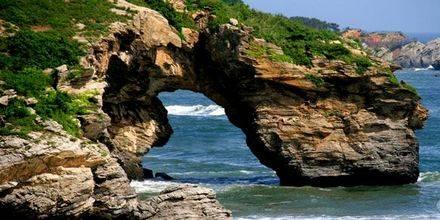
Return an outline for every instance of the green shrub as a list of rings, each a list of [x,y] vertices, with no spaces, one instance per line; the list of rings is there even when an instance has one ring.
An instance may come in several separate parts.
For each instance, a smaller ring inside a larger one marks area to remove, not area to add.
[[[318,76],[311,74],[307,74],[305,75],[307,79],[314,83],[317,87],[322,87],[325,83],[324,79]]]
[[[0,71],[0,79],[6,82],[5,88],[9,89],[13,89],[21,95],[32,97],[39,97],[46,89],[50,84],[51,80],[49,76],[45,75],[42,71],[32,68],[27,68],[21,71],[13,72],[8,70]]]
[[[400,85],[400,84],[397,78],[393,73],[389,73],[388,76],[389,81],[393,84],[396,85]]]
[[[50,91],[40,98],[38,103],[35,108],[36,112],[44,119],[52,119],[62,125],[64,129],[70,134],[76,136],[81,136],[81,131],[76,119],[77,115],[81,115],[86,114],[93,110],[96,106],[91,102],[89,94],[83,95],[70,95],[66,93],[58,91]]]
[[[415,94],[418,95],[418,93],[416,89],[417,88],[415,88],[409,84],[405,83],[407,82],[403,82],[401,83],[402,87]]]
[[[320,30],[328,30],[339,31],[339,25],[335,23],[331,23],[319,20],[320,19],[305,17],[297,16],[295,17],[291,17],[290,19],[292,20],[301,22],[310,27]]]
[[[74,23],[82,23],[86,25],[85,31],[93,30],[92,25],[99,24],[106,26],[112,22],[125,20],[124,16],[118,15],[109,11],[115,5],[110,2],[105,0],[73,0],[69,1],[61,0],[0,0],[0,18],[19,26],[21,28],[29,28],[36,25],[48,26],[64,36],[74,36]]]
[[[418,96],[418,92],[417,92],[416,88],[415,88],[409,84],[403,81],[399,82],[398,78],[391,72],[388,73],[388,78],[391,83],[401,88],[403,88],[409,91]]]
[[[0,106],[0,117],[4,116],[4,119],[8,124],[0,126],[0,135],[18,135],[24,137],[31,131],[38,130],[42,128],[35,123],[36,115],[31,114],[23,100],[13,99],[9,101],[8,106]]]
[[[68,133],[76,136],[80,136],[81,132],[76,119],[77,115],[87,114],[96,109],[96,105],[92,100],[93,93],[87,93],[80,95],[70,95],[66,93],[49,89],[50,85],[50,77],[45,75],[42,71],[34,69],[25,69],[16,73],[9,71],[0,71],[0,78],[6,82],[6,88],[15,89],[20,95],[36,97],[38,102],[34,108],[37,114],[44,119],[51,119],[61,124]],[[35,116],[30,114],[23,101],[15,100],[6,107],[1,109],[1,115],[5,115],[5,120],[12,123],[13,126],[1,128],[5,134],[17,134],[11,131],[17,128],[21,131],[20,135],[26,134],[34,128],[38,128],[34,122]]]
[[[348,63],[349,64],[354,64],[356,69],[356,72],[359,74],[364,74],[368,69],[370,67],[373,65],[370,59],[367,57],[356,55],[351,55],[349,56],[344,56],[340,58],[342,60]]]
[[[371,63],[365,61],[366,57],[362,59],[356,57],[346,48],[341,44],[334,41],[343,41],[337,32],[326,29],[316,29],[306,25],[297,19],[290,19],[281,15],[274,15],[257,11],[250,8],[245,4],[240,1],[212,0],[186,0],[188,10],[193,11],[201,10],[206,7],[210,8],[216,16],[215,20],[210,22],[211,27],[228,22],[230,18],[235,18],[247,26],[253,27],[254,31],[253,33],[256,37],[264,39],[281,47],[286,55],[290,57],[290,62],[301,65],[311,66],[313,57],[318,55],[323,56],[329,59],[340,59],[352,61],[350,63],[356,63],[359,73],[364,72]]]
[[[247,51],[246,50],[246,54],[252,57],[258,58],[262,57],[266,57],[270,59],[271,60],[281,62],[292,62],[291,58],[289,56],[282,54],[275,53],[271,48],[260,45],[254,42],[251,42],[249,47]]]
[[[7,55],[0,53],[0,70],[5,69],[9,69],[13,67],[13,58]]]
[[[85,54],[80,48],[79,43],[72,41],[61,35],[52,31],[46,32],[35,32],[28,30],[21,30],[14,36],[8,39],[7,46],[7,51],[11,56],[13,64],[13,69],[17,70],[29,67],[33,67],[42,69],[50,67],[56,67],[63,64],[72,65],[77,64],[79,57]]]
[[[16,90],[18,94],[28,97],[35,97],[38,101],[34,108],[37,114],[44,119],[53,119],[63,126],[66,131],[72,135],[79,136],[81,132],[76,119],[77,115],[86,114],[96,110],[96,105],[90,97],[94,94],[69,95],[51,88],[52,81],[51,77],[44,74],[41,70],[49,67],[53,68],[63,64],[74,66],[78,64],[79,57],[85,54],[80,44],[70,38],[76,34],[75,24],[80,23],[85,24],[85,29],[81,31],[84,36],[99,36],[106,32],[109,24],[116,21],[123,21],[127,18],[108,11],[115,6],[111,2],[103,0],[73,0],[69,1],[59,0],[0,0],[0,18],[19,26],[20,30],[14,36],[6,38],[0,37],[0,79],[7,83],[1,88]],[[0,116],[6,123],[0,126],[0,135],[16,135],[25,136],[30,131],[42,129],[35,122],[36,115],[32,115],[22,100],[10,100],[9,106],[0,106]],[[43,26],[47,29],[40,32],[30,30],[36,26]],[[80,70],[69,75],[74,79],[80,77],[82,71]]]

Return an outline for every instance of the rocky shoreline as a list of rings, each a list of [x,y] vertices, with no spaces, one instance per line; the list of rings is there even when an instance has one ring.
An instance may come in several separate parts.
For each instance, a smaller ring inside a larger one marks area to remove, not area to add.
[[[380,33],[366,33],[358,29],[350,29],[343,32],[344,37],[361,41],[367,49],[368,49],[376,56],[386,61],[400,66],[404,68],[427,68],[431,66],[435,69],[440,70],[440,38],[435,39],[426,43],[411,40],[402,33],[398,32]]]
[[[252,29],[233,19],[212,32],[206,25],[212,15],[203,10],[196,15],[201,32],[183,28],[183,39],[159,12],[118,0],[118,7],[127,7],[137,12],[132,21],[125,23],[113,23],[110,35],[92,46],[80,64],[89,72],[78,81],[62,80],[69,70],[62,68],[56,88],[71,94],[92,90],[98,107],[97,111],[81,116],[79,121],[85,137],[76,138],[66,133],[56,122],[40,120],[43,130],[31,132],[28,139],[12,135],[0,137],[0,213],[7,217],[40,218],[72,217],[77,218],[180,219],[231,219],[231,212],[222,207],[211,190],[199,186],[187,185],[167,189],[157,196],[144,201],[139,200],[133,188],[128,185],[131,179],[143,179],[144,173],[141,164],[142,157],[153,147],[165,145],[173,130],[168,122],[166,110],[157,96],[160,92],[184,89],[202,93],[224,108],[230,121],[244,132],[249,148],[262,163],[277,172],[282,185],[300,186],[307,185],[319,186],[386,185],[414,183],[419,175],[418,144],[413,130],[421,128],[429,115],[415,92],[394,80],[390,66],[373,57],[375,64],[360,74],[353,64],[318,56],[313,59],[313,67],[301,66],[286,62],[274,61],[265,56],[255,57],[247,52],[252,45],[270,49],[276,55],[283,56],[282,48],[252,36]],[[364,54],[354,48],[349,48],[355,53]]]

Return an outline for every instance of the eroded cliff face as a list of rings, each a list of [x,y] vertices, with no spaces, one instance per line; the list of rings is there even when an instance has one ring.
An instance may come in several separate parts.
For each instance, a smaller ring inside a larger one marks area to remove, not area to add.
[[[277,54],[282,55],[281,49],[262,40],[252,37],[252,30],[233,20],[215,30],[204,29],[200,32],[184,29],[184,41],[160,14],[149,9],[132,6],[124,1],[118,1],[120,5],[139,11],[130,23],[114,23],[111,35],[91,47],[88,55],[80,63],[92,73],[79,85],[74,82],[59,82],[58,88],[69,93],[91,90],[95,91],[100,111],[79,118],[86,137],[75,139],[66,134],[55,124],[40,132],[34,132],[28,140],[10,136],[1,137],[0,168],[0,195],[1,213],[19,213],[25,216],[51,217],[55,216],[149,218],[172,218],[184,212],[187,218],[227,219],[232,215],[217,202],[212,191],[194,186],[185,186],[165,190],[163,194],[145,201],[139,201],[129,183],[129,179],[142,179],[141,159],[151,148],[164,145],[172,133],[165,108],[157,97],[160,92],[184,89],[202,93],[224,108],[230,121],[244,132],[250,149],[262,163],[276,171],[283,185],[314,185],[401,184],[415,182],[418,176],[418,145],[413,130],[422,127],[428,113],[420,104],[418,95],[394,81],[387,65],[375,60],[375,65],[362,74],[357,73],[355,66],[338,61],[317,57],[313,60],[313,67],[298,66],[293,64],[273,61],[267,57],[251,57],[248,52],[251,44],[271,48]],[[198,17],[201,28],[210,15],[202,13]]]
[[[264,57],[257,58],[246,55],[251,43],[267,47],[269,43],[251,37],[252,30],[244,26],[228,24],[221,26],[219,30],[188,34],[185,38],[190,42],[180,40],[175,30],[166,25],[158,25],[148,12],[137,16],[132,25],[118,26],[114,35],[95,47],[88,59],[97,69],[97,75],[104,77],[108,84],[103,93],[104,111],[112,118],[106,139],[113,148],[112,153],[119,158],[131,178],[141,178],[140,159],[151,147],[163,145],[171,133],[164,108],[156,96],[161,92],[185,89],[202,93],[225,108],[227,115],[232,123],[244,131],[249,147],[262,163],[276,171],[282,184],[295,185],[401,184],[415,182],[418,176],[418,146],[413,130],[422,127],[428,112],[420,105],[418,95],[392,80],[386,64],[377,63],[362,74],[357,73],[355,67],[340,61],[333,61],[318,57],[313,60],[314,67],[299,66],[288,63],[276,62]],[[279,48],[275,53],[283,53]]]
[[[76,138],[66,133],[60,125],[53,121],[46,121],[37,115],[37,120],[43,129],[29,133],[27,138],[10,135],[0,137],[0,213],[3,217],[24,219],[47,218],[151,219],[231,219],[231,213],[218,202],[213,190],[193,185],[184,185],[167,189],[157,196],[144,200],[139,200],[135,191],[130,185],[130,179],[138,177],[140,157],[152,146],[165,143],[171,132],[166,116],[166,111],[153,93],[143,98],[137,95],[149,90],[151,81],[150,72],[138,72],[136,67],[125,65],[130,59],[137,60],[145,68],[152,71],[161,72],[155,58],[151,61],[147,58],[152,55],[163,58],[163,66],[169,68],[167,59],[172,59],[167,54],[174,48],[182,48],[181,40],[163,17],[156,12],[145,8],[137,8],[140,14],[129,24],[115,23],[114,33],[92,48],[89,56],[83,59],[81,63],[89,74],[79,81],[71,82],[60,79],[56,88],[69,93],[93,92],[98,110],[79,117],[79,121],[84,132],[84,137]],[[164,78],[163,84],[172,81]],[[158,48],[164,52],[155,53]]]

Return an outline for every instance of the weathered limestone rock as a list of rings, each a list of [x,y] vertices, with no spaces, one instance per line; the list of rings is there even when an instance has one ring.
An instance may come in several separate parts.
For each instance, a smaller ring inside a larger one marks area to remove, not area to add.
[[[31,133],[29,139],[24,139],[12,136],[0,136],[0,190],[0,212],[13,216],[20,216],[28,218],[35,217],[73,216],[77,217],[93,209],[94,182],[92,169],[106,163],[107,158],[101,154],[108,152],[105,146],[91,143],[67,135],[56,122],[43,122],[46,127],[44,131]]]
[[[156,96],[159,92],[186,89],[202,93],[223,107],[232,123],[244,130],[249,147],[262,163],[276,171],[283,185],[305,185],[401,184],[417,181],[418,171],[418,147],[413,130],[421,127],[427,116],[426,110],[420,105],[418,96],[398,85],[391,83],[385,69],[390,67],[383,64],[372,67],[362,75],[358,74],[353,66],[340,61],[332,61],[317,57],[312,68],[271,61],[267,58],[256,58],[247,56],[246,51],[251,41],[264,45],[281,54],[282,49],[250,36],[251,29],[226,24],[216,32],[202,32],[193,47],[177,38],[175,30],[156,25],[168,25],[154,14],[142,13],[134,19],[134,25],[120,26],[112,36],[95,46],[90,61],[97,69],[97,75],[106,77],[108,85],[103,96],[104,110],[112,119],[109,131],[109,141],[113,147],[112,153],[117,156],[130,178],[139,179],[144,175],[139,164],[142,155],[153,146],[160,146],[164,144],[172,131],[168,123],[164,108]],[[317,85],[306,77],[306,73],[315,75],[323,80],[323,85]],[[352,131],[353,123],[360,128]]]
[[[92,209],[94,201],[92,196],[93,192],[94,183],[92,174],[90,168],[63,168],[61,167],[51,173],[46,173],[37,175],[9,189],[8,193],[5,197],[1,198],[0,205],[0,212],[10,214],[2,217],[25,216],[33,216],[42,218],[52,216],[67,216],[78,217],[83,213]]]
[[[394,60],[395,60],[395,62],[403,67],[408,67],[406,68],[413,67],[422,67],[421,64],[422,59],[421,59],[420,55],[423,51],[425,47],[424,43],[418,42],[413,42],[404,46],[398,51],[396,56]]]
[[[134,59],[142,64],[141,68],[157,71],[156,77],[162,78],[149,86],[163,89],[168,83],[186,78],[191,69],[186,54],[178,57],[167,47],[182,48],[190,52],[197,42],[198,32],[186,31],[192,38],[192,42],[182,42],[175,29],[169,26],[167,21],[156,12],[145,8],[134,6],[121,0],[117,3],[139,12],[130,24],[114,23],[114,35],[93,47],[93,53],[81,60],[81,65],[89,71],[85,75],[83,84],[75,84],[65,81],[58,83],[57,89],[74,94],[91,91],[95,93],[96,104],[100,110],[79,117],[85,137],[77,138],[68,135],[55,121],[36,120],[45,128],[41,131],[30,133],[27,139],[15,136],[0,136],[0,215],[7,218],[33,219],[38,218],[71,218],[142,219],[164,217],[171,219],[183,216],[190,218],[230,219],[231,214],[216,201],[214,193],[210,190],[193,186],[170,190],[147,202],[139,201],[134,190],[129,184],[129,178],[137,178],[141,156],[151,148],[165,143],[172,131],[167,121],[165,108],[153,92],[145,99],[133,99],[137,94],[145,92],[150,80],[144,76],[144,80],[138,80],[140,75],[126,76],[134,70],[127,69]],[[15,91],[5,90],[5,105],[11,96],[16,96]],[[57,68],[63,78],[69,71],[65,65]],[[179,87],[189,87],[192,82],[183,80]],[[135,55],[131,53],[132,49],[139,50]],[[30,105],[35,104],[34,100],[28,100]],[[158,53],[152,53],[157,48]],[[175,87],[170,83],[170,89]]]
[[[283,53],[281,48],[251,36],[251,28],[225,24],[216,31],[186,32],[192,39],[184,41],[159,13],[119,0],[116,4],[139,12],[129,24],[115,23],[112,27],[112,34],[90,48],[90,54],[81,61],[82,66],[91,70],[85,83],[78,87],[62,83],[58,89],[72,93],[95,90],[97,94],[98,113],[80,117],[85,136],[78,139],[67,135],[56,122],[39,120],[46,127],[41,131],[31,133],[28,139],[12,136],[0,136],[0,216],[25,218],[64,217],[76,218],[171,219],[229,219],[232,215],[216,201],[212,190],[190,185],[167,189],[160,195],[143,202],[138,200],[135,192],[129,185],[129,179],[143,178],[143,171],[139,161],[153,147],[164,145],[172,132],[164,106],[157,97],[160,92],[184,89],[202,93],[224,108],[230,121],[245,133],[248,146],[263,164],[273,169],[284,185],[318,185],[399,184],[415,182],[418,176],[418,145],[413,131],[422,127],[428,115],[417,95],[390,80],[387,65],[378,63],[363,74],[357,74],[355,66],[318,57],[313,60],[313,67],[306,67],[284,62],[275,62],[265,57],[255,58],[246,53],[251,43],[261,44],[279,54]],[[204,27],[211,16],[208,10],[194,14],[200,27]],[[315,83],[306,75],[311,74],[322,81]],[[16,95],[11,91],[5,91],[4,95]]]
[[[232,219],[231,212],[224,209],[215,198],[213,190],[193,185],[180,185],[167,188],[161,194],[146,201],[146,205],[140,208],[143,212],[142,214],[149,219]]]
[[[168,1],[175,10],[179,12],[184,12],[186,6],[185,5],[185,0],[168,0]]]
[[[11,136],[0,136],[0,213],[2,217],[7,218],[33,219],[38,218],[104,218],[111,219],[116,218],[143,219],[169,215],[170,219],[177,209],[188,216],[212,217],[222,219],[227,213],[230,217],[230,212],[224,209],[215,199],[213,192],[206,189],[181,189],[174,193],[169,193],[147,202],[139,201],[135,192],[130,186],[128,177],[115,158],[112,158],[106,146],[83,139],[74,138],[66,134],[56,122],[42,122],[46,127],[43,131],[31,133],[28,139]],[[166,208],[172,206],[176,209],[170,210]],[[183,199],[184,203],[179,202],[178,198]]]
[[[360,40],[364,45],[366,47],[372,51],[374,55],[386,61],[400,66],[404,68],[424,68],[435,65],[436,60],[440,60],[440,38],[431,41],[425,44],[418,41],[409,41],[410,39],[401,32],[377,33],[376,32],[370,33],[366,33],[358,29],[348,29],[342,35],[346,38]]]

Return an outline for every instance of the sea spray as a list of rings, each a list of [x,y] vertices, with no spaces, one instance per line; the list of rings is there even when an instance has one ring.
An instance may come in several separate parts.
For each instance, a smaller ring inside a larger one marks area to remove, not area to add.
[[[206,105],[208,106],[202,105],[185,106],[181,105],[172,105],[170,106],[166,106],[169,115],[186,116],[201,116],[205,117],[212,116],[221,116],[225,115],[225,112],[223,108],[217,105]]]

